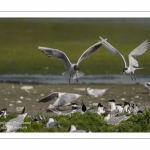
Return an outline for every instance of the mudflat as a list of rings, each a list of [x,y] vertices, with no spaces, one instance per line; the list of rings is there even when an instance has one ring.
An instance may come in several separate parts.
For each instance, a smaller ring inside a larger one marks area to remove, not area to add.
[[[124,101],[137,103],[136,104],[139,106],[145,106],[149,107],[150,105],[150,95],[147,91],[142,85],[138,84],[131,85],[121,84],[68,84],[39,84],[7,83],[0,83],[0,109],[5,108],[7,108],[8,112],[17,112],[17,107],[26,107],[26,112],[31,115],[42,114],[51,115],[54,113],[50,112],[46,112],[50,104],[53,104],[54,101],[49,102],[45,103],[38,103],[37,101],[45,97],[51,93],[54,92],[67,92],[72,93],[83,94],[85,95],[79,98],[74,102],[77,102],[83,100],[86,106],[96,106],[99,102],[106,107],[109,108],[108,104],[106,101],[111,99],[115,99],[116,103],[119,103],[124,104]],[[87,96],[87,90],[85,90],[89,87],[92,88],[101,89],[110,88],[105,94],[100,97],[96,97]],[[71,106],[64,106],[59,108],[61,111],[66,112],[71,111]]]

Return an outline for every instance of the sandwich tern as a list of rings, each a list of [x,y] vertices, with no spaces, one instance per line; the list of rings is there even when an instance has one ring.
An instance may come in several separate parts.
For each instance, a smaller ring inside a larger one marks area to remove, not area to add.
[[[101,41],[100,41],[96,43],[90,47],[83,53],[75,64],[70,62],[69,58],[67,56],[64,52],[57,49],[45,47],[38,46],[38,49],[42,51],[43,53],[49,57],[57,59],[63,61],[66,69],[67,69],[69,70],[61,74],[64,76],[68,78],[69,78],[69,82],[70,84],[70,79],[76,79],[76,82],[78,82],[78,78],[82,77],[85,74],[82,72],[80,72],[80,68],[78,67],[80,63],[83,59],[87,58],[95,52],[96,52],[98,48],[102,45],[103,40]]]
[[[2,132],[15,132],[22,127],[22,123],[23,123],[25,116],[26,118],[27,113],[25,113],[25,106],[21,114],[20,113],[17,117],[10,120],[4,124],[2,128]]]
[[[6,118],[7,112],[7,108],[3,108],[5,109],[1,109],[0,112],[0,117],[4,116],[4,118]]]
[[[101,41],[102,39],[103,41],[102,45],[111,53],[115,55],[121,56],[124,62],[125,66],[125,68],[123,70],[122,74],[128,74],[130,75],[132,80],[133,80],[132,76],[134,76],[135,81],[136,80],[135,73],[134,75],[135,70],[139,69],[143,69],[145,67],[140,68],[136,68],[134,67],[139,67],[138,61],[136,60],[136,56],[142,55],[142,54],[146,52],[146,51],[149,47],[150,46],[150,42],[147,40],[146,40],[132,51],[130,53],[128,56],[129,60],[129,66],[128,66],[124,56],[115,48],[109,43],[101,37],[100,36]]]
[[[142,85],[147,89],[147,93],[149,93],[150,87],[150,82],[146,82]]]

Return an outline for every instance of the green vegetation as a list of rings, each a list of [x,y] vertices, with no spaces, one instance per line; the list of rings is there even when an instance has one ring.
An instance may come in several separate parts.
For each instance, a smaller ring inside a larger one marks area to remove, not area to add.
[[[1,48],[0,53],[1,58],[0,61],[0,74],[10,73],[11,74],[15,73],[44,74],[60,74],[65,71],[63,62],[49,58],[40,52],[37,47],[38,46],[50,47],[62,50],[67,54],[72,63],[75,63],[83,52],[89,47],[94,44],[99,40],[99,36],[102,36],[104,38],[108,38],[108,41],[122,53],[128,61],[128,57],[129,52],[135,48],[148,38],[149,40],[150,27],[149,29],[150,19],[148,18],[86,18],[88,19],[82,18],[42,18],[0,18],[0,44]],[[82,61],[80,65],[81,71],[87,74],[120,74],[124,65],[123,61],[121,57],[114,56],[102,47],[100,47],[99,50],[90,57]],[[150,64],[149,58],[150,54],[149,50],[141,56],[137,57],[140,67],[148,67],[145,69],[137,71],[137,74],[149,74],[150,70],[149,66]]]
[[[69,132],[70,127],[72,124],[75,125],[78,130],[84,130],[94,132],[150,132],[150,109],[149,107],[146,111],[141,114],[136,115],[132,115],[132,117],[125,121],[122,121],[120,124],[116,125],[111,125],[106,123],[108,122],[105,122],[103,116],[101,116],[95,113],[86,112],[86,113],[82,115],[79,113],[75,113],[71,115],[73,116],[53,116],[54,120],[58,122],[57,126],[50,128],[46,128],[45,125],[48,120],[49,116],[42,116],[44,119],[41,121],[37,122],[33,122],[31,118],[32,117],[27,116],[24,121],[25,123],[21,126],[23,127],[16,132]],[[13,118],[17,115],[11,114],[9,114],[6,119],[2,117],[0,118],[0,122],[6,122],[12,118]],[[1,129],[2,125],[2,123],[0,126]]]

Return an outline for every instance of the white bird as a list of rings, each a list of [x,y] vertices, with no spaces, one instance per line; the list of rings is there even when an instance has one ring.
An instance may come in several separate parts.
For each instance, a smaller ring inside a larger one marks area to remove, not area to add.
[[[105,110],[102,104],[100,103],[98,103],[98,108],[97,113],[100,115],[105,113]]]
[[[1,109],[0,112],[0,117],[4,116],[4,118],[6,118],[7,112],[7,108],[3,108],[5,109]]]
[[[116,104],[116,109],[119,114],[124,114],[124,110],[122,106],[122,104]]]
[[[56,121],[55,122],[53,118],[49,118],[48,122],[46,123],[46,127],[49,127],[47,128],[52,127],[56,126],[57,122]]]
[[[115,100],[113,99],[109,100],[108,99],[108,104],[111,106],[110,111],[116,111],[116,107]]]
[[[43,119],[41,116],[42,115],[37,115],[36,117],[32,119],[34,122],[39,121]]]
[[[146,82],[142,85],[147,89],[147,93],[149,93],[150,87],[150,82]]]
[[[92,89],[89,87],[88,86],[87,91],[88,95],[95,97],[98,97],[103,95],[106,91],[110,89],[111,88],[101,89]]]
[[[77,130],[75,126],[73,125],[70,126],[70,131],[68,132],[81,132],[85,133],[87,131],[83,130]]]
[[[38,46],[38,50],[39,48],[43,53],[49,57],[57,59],[63,61],[66,69],[67,69],[69,70],[61,74],[64,76],[68,78],[69,78],[69,82],[70,84],[70,79],[76,79],[76,82],[78,82],[78,78],[79,78],[85,74],[81,72],[80,73],[80,68],[78,67],[80,63],[83,59],[87,58],[91,55],[101,46],[103,41],[100,41],[96,43],[90,47],[83,53],[75,64],[70,62],[69,58],[67,56],[64,52],[57,49],[44,47]]]
[[[124,68],[122,73],[125,74],[130,74],[132,80],[133,80],[132,76],[134,76],[135,81],[136,79],[134,74],[135,70],[139,69],[143,69],[145,67],[141,68],[136,68],[134,67],[139,67],[138,61],[136,60],[136,56],[142,55],[149,47],[150,46],[150,42],[147,40],[146,40],[132,51],[128,56],[129,60],[129,66],[128,66],[126,61],[123,55],[115,48],[109,43],[101,37],[100,36],[101,41],[102,39],[103,41],[102,45],[111,53],[115,55],[121,56],[124,62],[125,66],[125,68]]]
[[[116,117],[116,116],[113,117],[106,121],[110,124],[119,124],[121,121],[129,119],[131,116],[130,114],[130,116],[123,115],[121,116]]]
[[[55,107],[57,107],[62,106],[75,100],[82,96],[81,94],[69,93],[55,92],[53,93],[52,93],[44,98],[38,101],[38,103],[42,103],[43,101],[43,103],[48,102],[54,100],[56,101],[53,103],[54,108]]]
[[[124,102],[124,108],[123,106],[124,111],[130,114],[131,112],[130,108],[129,110],[130,106],[130,103],[128,102]]]
[[[24,122],[24,118],[26,117],[27,113],[25,113],[25,106],[22,112],[22,114],[19,114],[18,117],[12,119],[5,123],[2,128],[2,132],[15,132],[22,127],[22,123]]]

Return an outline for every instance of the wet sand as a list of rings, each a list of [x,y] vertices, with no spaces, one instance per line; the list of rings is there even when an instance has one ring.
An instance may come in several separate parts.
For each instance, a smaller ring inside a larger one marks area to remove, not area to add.
[[[48,95],[53,92],[66,92],[83,94],[87,94],[86,88],[88,87],[101,89],[108,88],[112,88],[106,92],[102,97],[95,98],[88,96],[84,96],[77,99],[80,100],[84,99],[83,100],[86,106],[93,106],[94,103],[99,103],[99,102],[108,108],[109,108],[108,103],[107,105],[106,100],[115,99],[117,104],[118,103],[124,104],[124,101],[133,102],[137,103],[138,106],[150,106],[150,94],[147,93],[147,89],[145,89],[142,85],[138,84],[131,85],[123,84],[72,84],[68,85],[64,84],[55,84],[57,85],[51,84],[26,84],[4,83],[0,83],[0,109],[5,108],[7,108],[8,112],[17,112],[15,107],[21,107],[25,106],[26,108],[26,112],[31,115],[35,115],[39,113],[42,114],[50,115],[54,114],[52,112],[48,112],[46,111],[50,104],[53,104],[54,101],[53,101],[46,103],[37,103],[37,101]],[[64,107],[60,107],[60,111],[67,112],[71,110],[71,106],[62,106]],[[33,87],[33,88],[29,90],[24,90],[20,88],[25,86],[29,86]]]

